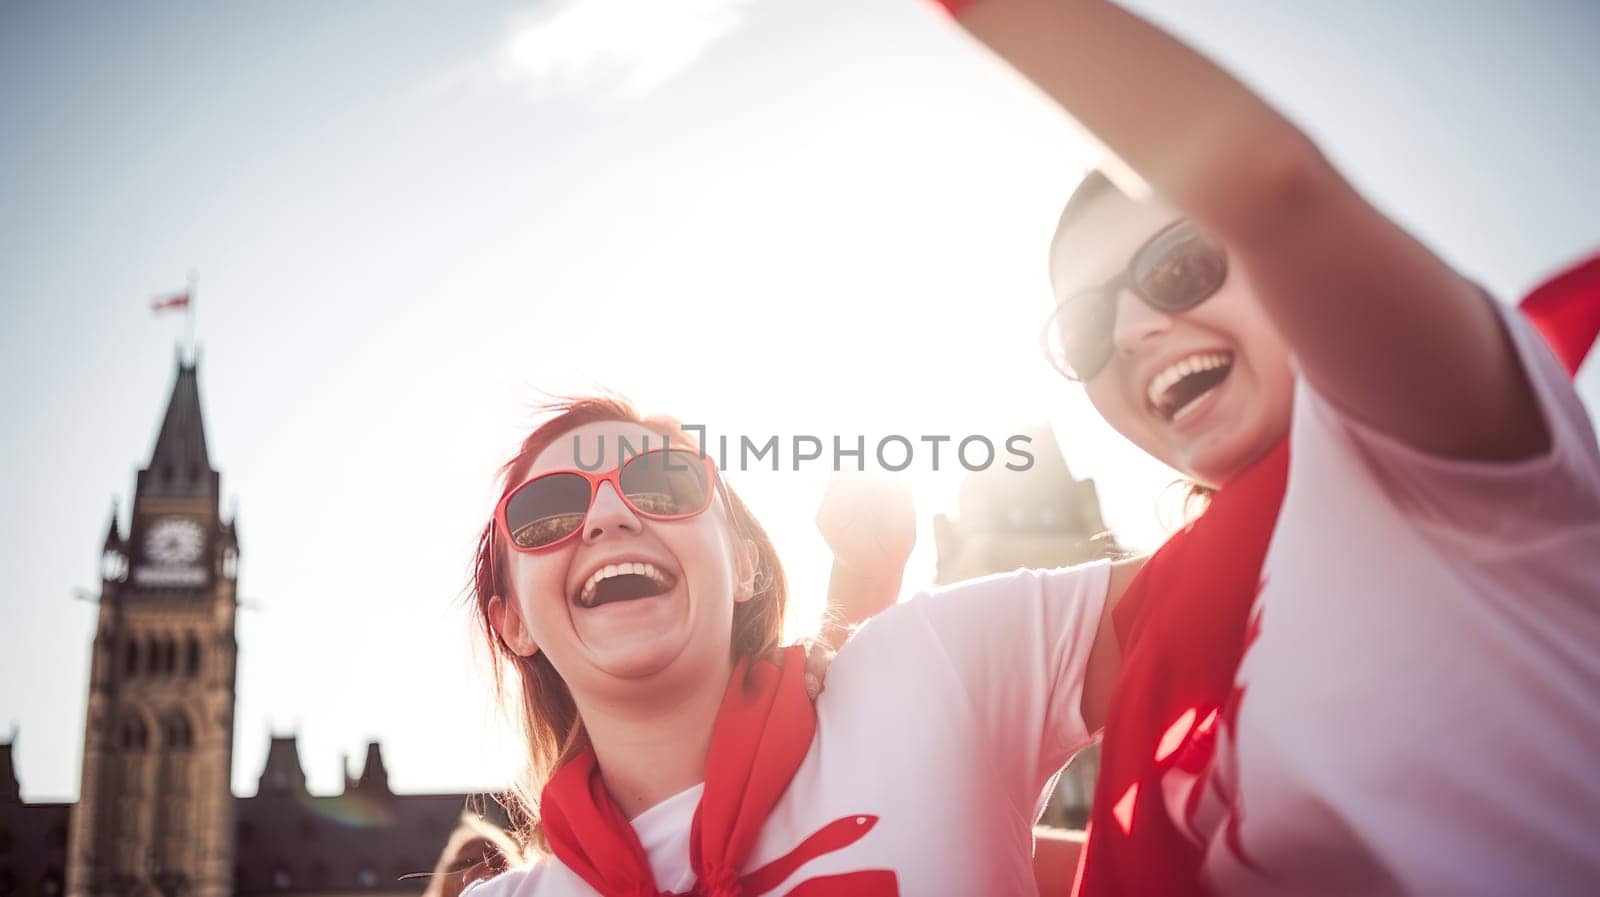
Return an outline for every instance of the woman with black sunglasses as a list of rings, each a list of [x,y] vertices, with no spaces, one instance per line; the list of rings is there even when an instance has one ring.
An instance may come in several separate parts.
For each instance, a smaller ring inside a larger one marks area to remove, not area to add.
[[[1052,359],[1121,434],[1214,493],[1207,510],[1152,557],[1116,605],[1096,652],[1117,667],[1080,893],[1582,894],[1600,880],[1600,667],[1600,448],[1564,369],[1523,317],[1495,302],[1365,201],[1297,129],[1226,73],[1171,37],[1111,4],[1092,0],[944,0],[964,26],[1029,77],[1117,155],[1128,191],[1092,174],[1067,205],[1051,248],[1051,276],[1059,304],[1044,335]],[[1592,332],[1556,346],[1573,368]]]

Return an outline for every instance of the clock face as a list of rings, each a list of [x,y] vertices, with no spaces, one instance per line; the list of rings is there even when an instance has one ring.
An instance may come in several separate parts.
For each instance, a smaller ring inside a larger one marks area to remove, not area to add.
[[[201,557],[204,546],[204,531],[198,523],[190,519],[173,517],[161,519],[153,523],[147,535],[144,547],[146,556],[155,563],[173,566],[195,564]]]

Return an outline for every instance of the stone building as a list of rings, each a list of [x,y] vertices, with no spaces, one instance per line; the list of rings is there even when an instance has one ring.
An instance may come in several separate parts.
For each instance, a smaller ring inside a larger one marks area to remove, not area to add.
[[[390,790],[379,744],[370,742],[359,776],[346,775],[342,792],[332,795],[309,794],[294,737],[273,737],[255,796],[237,799],[237,842],[236,893],[243,895],[297,893],[416,893],[426,886],[440,854],[466,809],[471,815],[486,814],[503,825],[500,807],[482,795],[444,794],[396,795]]]
[[[1122,552],[1103,522],[1094,481],[1074,479],[1049,427],[1027,429],[1035,464],[1026,471],[1013,471],[1002,465],[968,473],[959,491],[957,516],[937,515],[934,521],[937,561],[936,583],[942,584],[1023,568],[1054,568],[1115,556]],[[1078,755],[1061,776],[1042,820],[1044,824],[1079,829],[1086,823],[1099,763],[1098,746]]]
[[[129,525],[125,534],[114,509],[103,545],[98,619],[92,647],[79,802],[24,804],[12,764],[12,741],[0,745],[0,895],[224,897],[235,894],[418,893],[465,810],[504,824],[500,805],[480,794],[394,795],[378,744],[369,745],[360,776],[348,776],[341,794],[310,795],[294,738],[273,738],[256,795],[237,799],[231,791],[234,731],[238,542],[236,521],[220,513],[220,480],[207,451],[195,362],[181,361],[148,464],[137,473]]]
[[[66,884],[69,897],[148,890],[216,897],[230,895],[233,864],[233,801],[231,791],[236,655],[235,628],[238,545],[232,521],[220,514],[220,474],[211,467],[203,428],[195,365],[180,362],[176,382],[147,467],[137,473],[129,531],[125,538],[114,512],[103,547],[98,622],[92,649],[80,795],[70,829]]]
[[[72,807],[70,803],[23,803],[13,763],[14,733],[11,740],[0,744],[0,897],[25,894],[43,897],[59,897],[64,891],[69,822]]]

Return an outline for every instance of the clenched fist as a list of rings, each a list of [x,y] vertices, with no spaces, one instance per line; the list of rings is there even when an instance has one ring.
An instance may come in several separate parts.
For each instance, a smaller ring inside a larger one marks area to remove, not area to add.
[[[909,488],[902,479],[886,475],[848,473],[836,475],[826,490],[815,521],[835,558],[829,589],[827,617],[823,631],[824,639],[836,647],[842,644],[851,629],[894,603],[897,599],[903,571],[916,541],[915,508]]]
[[[863,573],[886,572],[898,578],[914,546],[916,537],[915,509],[911,491],[902,478],[879,474],[842,473],[834,476],[823,497],[816,519],[816,524],[838,563]]]

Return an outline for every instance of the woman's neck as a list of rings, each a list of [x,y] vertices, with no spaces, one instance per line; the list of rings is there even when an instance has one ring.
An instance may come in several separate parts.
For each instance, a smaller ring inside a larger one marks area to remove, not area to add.
[[[630,820],[669,797],[703,781],[711,735],[732,668],[731,660],[720,673],[694,677],[692,682],[682,687],[653,690],[647,695],[635,694],[629,701],[588,701],[579,706],[606,788],[619,809]]]

